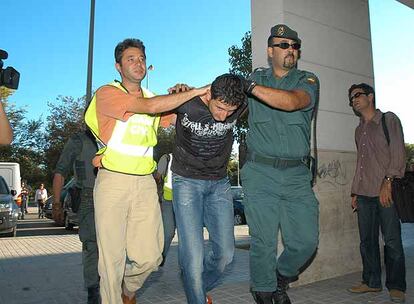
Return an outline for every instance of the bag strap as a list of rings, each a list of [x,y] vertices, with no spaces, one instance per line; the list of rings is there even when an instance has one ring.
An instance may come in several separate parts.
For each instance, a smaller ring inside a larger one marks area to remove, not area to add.
[[[383,113],[381,118],[382,122],[382,126],[384,134],[386,138],[388,146],[390,145],[390,139],[389,132],[387,126],[385,117],[385,113]]]

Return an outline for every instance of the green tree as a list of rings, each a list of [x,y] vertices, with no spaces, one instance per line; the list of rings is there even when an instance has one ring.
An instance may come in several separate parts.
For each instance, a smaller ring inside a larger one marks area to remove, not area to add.
[[[241,40],[241,46],[233,45],[228,50],[230,67],[229,72],[240,76],[247,77],[251,74],[252,70],[252,62],[251,39],[251,31],[245,33],[244,37]],[[235,139],[239,144],[239,148],[238,157],[241,164],[246,157],[246,146],[245,139],[248,129],[248,122],[247,118],[248,110],[238,119],[236,127],[234,129],[234,135]],[[232,174],[228,176],[232,178]],[[232,165],[230,161],[229,166]],[[232,184],[234,185],[234,180]]]
[[[414,164],[414,144],[405,144],[406,156],[406,164],[407,164],[406,168],[408,169],[413,168]]]
[[[56,164],[65,144],[72,135],[80,131],[85,129],[83,115],[85,108],[85,97],[77,98],[70,96],[58,96],[55,103],[48,102],[48,112],[49,114],[46,119],[45,137],[44,158],[45,169],[49,181],[51,181]]]
[[[230,67],[229,72],[234,74],[244,76],[242,77],[247,77],[251,74],[252,70],[252,64],[251,41],[251,31],[247,31],[241,40],[242,44],[241,47],[235,45],[231,46],[228,50]]]
[[[241,40],[241,46],[233,45],[228,50],[230,67],[229,72],[240,76],[247,77],[251,74],[252,70],[252,63],[251,40],[251,31],[245,33],[244,37]],[[235,128],[234,131],[235,140],[240,143],[244,142],[246,134],[248,130],[247,111],[244,116],[239,119]]]
[[[0,161],[15,162],[20,164],[21,173],[22,179],[26,180],[28,184],[34,185],[44,180],[45,176],[44,168],[43,164],[44,164],[43,150],[45,142],[42,127],[42,119],[40,118],[36,120],[26,120],[27,111],[24,106],[18,107],[13,103],[9,103],[8,99],[15,91],[2,87],[1,86],[0,91],[1,98],[14,133],[13,143],[9,146],[4,146],[0,147]]]
[[[227,168],[227,172],[229,179],[230,183],[232,186],[239,185],[239,163],[237,158],[237,154],[232,153]]]
[[[174,144],[175,132],[175,128],[171,126],[171,127],[167,128],[159,127],[158,132],[157,139],[158,143],[154,149],[154,159],[158,162],[159,158],[164,154],[172,153],[173,148]]]

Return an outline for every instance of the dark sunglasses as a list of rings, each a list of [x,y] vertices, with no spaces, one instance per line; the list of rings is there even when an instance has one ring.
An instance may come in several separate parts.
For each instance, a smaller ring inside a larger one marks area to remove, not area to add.
[[[295,50],[299,50],[301,48],[301,44],[297,43],[290,44],[286,42],[282,42],[278,44],[273,44],[272,47],[278,47],[282,49],[288,49],[290,47]]]
[[[360,97],[362,95],[368,96],[368,94],[364,92],[359,92],[357,93],[351,97],[349,99],[349,105],[352,106],[353,106],[353,103],[354,99]]]

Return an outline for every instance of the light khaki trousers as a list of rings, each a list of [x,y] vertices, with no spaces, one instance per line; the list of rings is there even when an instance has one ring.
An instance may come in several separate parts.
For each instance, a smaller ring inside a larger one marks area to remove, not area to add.
[[[157,270],[162,260],[163,240],[163,231],[162,220],[155,181],[151,175],[139,176],[123,174],[100,169],[98,173],[95,184],[94,193],[94,200],[96,231],[99,254],[98,268],[100,277],[100,291],[103,304],[115,304],[122,303],[121,295],[123,282],[128,290],[132,292],[138,290],[152,271]]]

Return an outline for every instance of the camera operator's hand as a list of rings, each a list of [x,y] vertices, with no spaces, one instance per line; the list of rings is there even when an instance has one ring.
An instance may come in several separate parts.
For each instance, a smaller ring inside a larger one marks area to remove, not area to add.
[[[239,76],[240,79],[242,84],[243,90],[246,94],[252,94],[252,92],[255,86],[256,86],[256,82],[245,78],[243,76]]]
[[[1,101],[0,104],[0,145],[6,145],[10,144],[13,138],[13,132],[11,128],[10,124],[3,107],[3,103]]]

